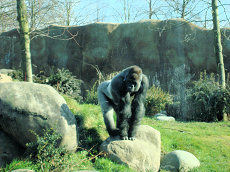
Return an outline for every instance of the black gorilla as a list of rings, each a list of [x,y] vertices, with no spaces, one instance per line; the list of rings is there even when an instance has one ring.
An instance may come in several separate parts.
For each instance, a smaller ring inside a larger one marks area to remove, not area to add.
[[[149,85],[147,77],[143,74],[141,68],[137,66],[130,66],[122,71],[111,80],[101,83],[98,88],[98,100],[100,104],[102,111],[104,119],[105,124],[108,132],[110,136],[114,136],[119,135],[122,140],[134,140],[135,138],[137,128],[140,124],[141,120],[145,113],[145,109],[144,104],[146,97],[146,93]],[[115,127],[113,115],[113,109],[116,113],[117,117],[117,122]],[[131,96],[135,96],[134,97],[131,103]]]

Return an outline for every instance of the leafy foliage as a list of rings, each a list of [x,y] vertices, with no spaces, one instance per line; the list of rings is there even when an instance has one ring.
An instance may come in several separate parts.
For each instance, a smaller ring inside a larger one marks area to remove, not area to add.
[[[50,72],[50,76],[47,77],[45,72],[43,71],[42,71],[36,76],[34,80],[39,83],[46,84],[53,86],[58,92],[68,95],[74,98],[79,102],[81,102],[83,98],[82,99],[81,92],[81,86],[83,82],[75,77],[68,69],[61,68],[63,69],[60,69],[54,70]]]
[[[172,97],[169,95],[170,94],[165,92],[159,87],[152,86],[147,92],[146,100],[145,104],[146,110],[146,115],[153,115],[160,111],[165,109],[166,104],[171,104],[172,102]]]
[[[9,73],[9,77],[10,75],[14,80],[23,81],[24,81],[23,71],[20,69],[21,70],[16,70],[12,72]]]
[[[214,74],[212,74],[208,77],[207,78],[206,73],[201,73],[201,75],[200,80],[196,81],[193,82],[193,86],[187,90],[188,95],[187,96],[187,114],[186,116],[190,119],[200,121],[204,121],[208,122],[213,121],[222,120],[223,118],[224,113],[229,113],[230,99],[230,93],[229,89],[225,89],[220,86],[215,80],[215,78]]]
[[[48,169],[52,171],[56,170],[57,171],[64,169],[65,169],[68,164],[67,160],[68,156],[67,152],[65,148],[60,146],[59,144],[60,144],[61,135],[56,133],[53,129],[49,129],[45,131],[43,136],[40,136],[35,133],[37,140],[37,142],[28,143],[27,146],[27,154],[30,154],[31,157],[34,158],[35,162],[41,166],[37,167],[43,171],[45,170],[43,169]]]

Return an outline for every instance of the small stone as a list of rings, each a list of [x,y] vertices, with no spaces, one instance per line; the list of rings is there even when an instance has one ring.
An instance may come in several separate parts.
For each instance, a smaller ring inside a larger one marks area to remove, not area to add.
[[[164,121],[175,121],[175,118],[171,116],[159,116],[155,118],[157,119],[155,120]]]
[[[171,152],[164,156],[161,162],[161,169],[165,170],[174,171],[186,172],[193,169],[194,168],[196,168],[200,166],[200,163],[198,159],[191,153],[186,151],[181,150],[177,150],[172,152]]]

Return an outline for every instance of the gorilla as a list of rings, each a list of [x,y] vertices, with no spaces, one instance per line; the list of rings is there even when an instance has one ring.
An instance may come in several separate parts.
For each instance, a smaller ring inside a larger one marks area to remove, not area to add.
[[[146,93],[148,89],[149,85],[147,77],[142,73],[142,69],[135,65],[127,68],[122,71],[118,74],[111,80],[106,81],[101,83],[98,87],[98,100],[103,114],[104,120],[108,133],[112,137],[119,135],[121,140],[135,140],[136,131],[141,122],[141,120],[145,113],[145,109],[144,104],[146,97]],[[113,109],[116,113],[116,128],[115,125],[113,115]]]

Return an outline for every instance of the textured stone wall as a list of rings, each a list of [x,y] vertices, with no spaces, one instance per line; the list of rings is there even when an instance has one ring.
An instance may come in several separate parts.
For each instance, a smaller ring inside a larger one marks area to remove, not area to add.
[[[51,26],[42,30],[37,31],[32,34],[31,48],[33,68],[34,73],[35,73],[53,66],[60,68],[64,67],[70,69],[78,78],[90,83],[94,82],[97,78],[97,73],[95,69],[92,65],[97,66],[104,73],[108,73],[120,70],[130,65],[136,64],[143,68],[144,72],[149,76],[151,82],[159,82],[166,90],[175,69],[182,67],[186,73],[196,74],[200,71],[206,70],[211,72],[216,70],[216,61],[214,56],[213,37],[212,31],[197,26],[183,20],[167,20],[163,21],[155,20],[146,20],[135,23],[124,24],[102,23],[98,23],[81,26],[70,27],[56,26]],[[18,35],[17,29],[0,34],[0,68],[20,68],[21,64]],[[230,69],[230,29],[222,29],[222,38],[225,66],[228,72]]]

